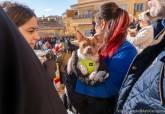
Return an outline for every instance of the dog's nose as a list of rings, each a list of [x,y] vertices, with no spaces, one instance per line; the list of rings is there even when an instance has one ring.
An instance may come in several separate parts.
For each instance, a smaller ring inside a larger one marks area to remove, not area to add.
[[[87,53],[92,53],[92,48],[88,48]]]

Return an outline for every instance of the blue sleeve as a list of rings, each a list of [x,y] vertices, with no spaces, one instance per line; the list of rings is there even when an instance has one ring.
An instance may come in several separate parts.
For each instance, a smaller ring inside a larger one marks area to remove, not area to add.
[[[130,46],[124,47],[119,50],[111,59],[109,59],[107,63],[110,75],[110,81],[108,82],[111,82],[111,87],[115,87],[113,88],[118,91],[117,92],[117,93],[116,92],[117,91],[113,91],[111,92],[115,92],[115,93],[111,93],[111,94],[115,94],[115,95],[117,94],[120,88],[126,74],[129,68],[129,67],[137,53],[136,49],[131,45]]]

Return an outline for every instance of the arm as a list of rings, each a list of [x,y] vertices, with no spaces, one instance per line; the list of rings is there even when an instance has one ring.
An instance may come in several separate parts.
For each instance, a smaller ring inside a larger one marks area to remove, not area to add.
[[[147,41],[148,41],[149,45],[153,40],[153,27],[151,26],[144,28],[137,33],[136,37],[134,37],[133,42],[133,44],[137,46],[138,45],[142,44]]]
[[[108,85],[110,82],[112,87],[113,85],[113,89],[114,87],[116,91],[111,91],[111,94],[119,94],[116,92],[118,92],[124,79],[127,72],[129,68],[129,67],[133,60],[137,52],[136,52],[135,48],[128,46],[126,46],[124,47],[117,52],[111,59],[110,58],[108,62],[107,60],[110,76]]]

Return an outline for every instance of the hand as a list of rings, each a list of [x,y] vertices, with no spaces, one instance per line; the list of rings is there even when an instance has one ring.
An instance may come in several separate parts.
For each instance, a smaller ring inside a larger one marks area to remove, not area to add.
[[[71,56],[68,61],[67,68],[67,73],[70,74],[72,69],[72,65],[75,59],[76,53],[77,52],[73,51]]]
[[[103,78],[106,74],[106,72],[104,71],[98,71],[96,75],[95,76],[94,80],[96,81],[100,80],[98,81],[105,79]]]
[[[89,76],[90,81],[91,80],[103,82],[102,81],[109,77],[109,73],[108,73],[105,71],[99,71],[97,72],[96,71],[92,72]]]

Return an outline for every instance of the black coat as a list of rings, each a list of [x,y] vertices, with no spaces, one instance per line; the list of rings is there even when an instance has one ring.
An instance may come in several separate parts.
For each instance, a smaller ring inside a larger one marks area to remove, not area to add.
[[[23,37],[18,31],[17,28],[10,20],[6,15],[0,7],[0,114],[55,114],[66,114],[65,108],[64,107],[53,85],[49,79],[47,74],[42,66],[40,62],[29,45],[27,43]]]

